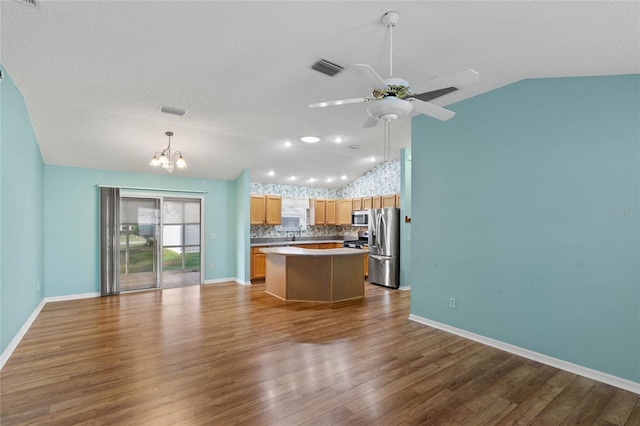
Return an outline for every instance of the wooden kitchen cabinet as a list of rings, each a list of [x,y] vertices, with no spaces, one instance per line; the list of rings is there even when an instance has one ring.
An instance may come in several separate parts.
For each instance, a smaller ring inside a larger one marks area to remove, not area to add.
[[[265,218],[265,225],[274,225],[281,224],[281,212],[282,200],[280,196],[270,195],[266,195],[265,198],[266,207]]]
[[[250,225],[277,225],[281,223],[281,210],[282,200],[280,196],[274,195],[251,195],[250,202]]]
[[[311,202],[310,225],[336,225],[336,200],[332,199],[312,199]]]
[[[377,209],[382,207],[382,197],[380,196],[373,196],[372,199],[372,208]]]
[[[319,246],[320,249],[325,249],[342,248],[344,244],[340,243],[320,243]]]
[[[365,210],[373,208],[373,197],[363,197],[362,200],[362,209]]]
[[[327,199],[326,201],[326,205],[325,214],[326,219],[325,223],[328,225],[335,225],[336,223],[336,200],[331,199]]]
[[[381,198],[381,206],[382,208],[387,207],[396,207],[396,198],[395,194],[389,194],[387,195],[383,195]]]
[[[322,225],[326,224],[327,200],[323,199],[310,199],[310,208],[311,208],[309,225]]]
[[[264,279],[266,274],[266,254],[260,252],[260,247],[253,247],[251,251],[251,273],[250,279]]]
[[[295,245],[295,244],[290,247],[295,247],[309,249],[317,249],[321,248],[320,245],[321,244],[299,244]]]
[[[251,195],[250,202],[250,225],[260,225],[264,224],[265,210],[265,200],[263,195]]]
[[[352,210],[362,210],[362,198],[354,198],[352,202]]]
[[[365,254],[364,257],[364,276],[367,277],[368,275],[368,270],[369,254]],[[363,249],[365,249],[364,247]]]
[[[352,199],[342,199],[338,200],[337,209],[337,216],[336,225],[350,225],[351,223],[352,203]]]
[[[400,208],[400,194],[395,194],[395,206],[396,208]]]

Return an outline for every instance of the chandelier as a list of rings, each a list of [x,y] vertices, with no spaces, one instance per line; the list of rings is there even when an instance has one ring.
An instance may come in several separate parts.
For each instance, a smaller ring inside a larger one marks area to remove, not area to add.
[[[155,153],[150,163],[151,166],[161,166],[166,169],[169,173],[173,173],[174,166],[180,168],[184,168],[187,166],[185,160],[182,155],[180,151],[176,151],[173,155],[171,149],[171,138],[174,134],[170,130],[164,133],[168,136],[169,140],[168,146],[163,151],[159,151]]]

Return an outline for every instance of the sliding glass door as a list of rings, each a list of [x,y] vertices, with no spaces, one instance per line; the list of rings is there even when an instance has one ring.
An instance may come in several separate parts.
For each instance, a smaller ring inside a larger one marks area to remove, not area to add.
[[[201,200],[197,198],[178,198],[121,196],[120,209],[120,291],[128,291],[148,289],[180,287],[201,284]]]
[[[120,287],[121,291],[126,291],[157,288],[159,287],[158,261],[159,257],[158,244],[160,237],[160,198],[153,198],[121,197],[120,206]]]
[[[165,198],[163,202],[163,220],[162,233],[163,237],[162,250],[162,276],[163,288],[177,287],[197,284],[201,284],[201,255],[200,241],[201,229],[201,204],[200,199],[176,198]]]

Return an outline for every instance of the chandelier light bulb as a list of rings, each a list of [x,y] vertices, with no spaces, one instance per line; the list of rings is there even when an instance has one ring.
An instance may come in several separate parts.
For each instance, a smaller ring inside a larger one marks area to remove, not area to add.
[[[163,153],[159,158],[159,163],[164,165],[168,163],[169,161],[167,156]]]
[[[178,159],[176,161],[176,167],[181,168],[185,168],[187,167],[186,162],[182,156],[180,155]]]
[[[150,165],[155,167],[160,165],[160,163],[157,156],[154,156],[151,161],[150,164]]]

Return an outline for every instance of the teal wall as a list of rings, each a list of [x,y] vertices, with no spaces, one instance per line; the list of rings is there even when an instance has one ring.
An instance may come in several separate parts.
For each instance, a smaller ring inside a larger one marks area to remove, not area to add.
[[[238,177],[234,183],[235,197],[235,209],[236,215],[235,240],[236,244],[233,248],[235,253],[237,277],[240,282],[245,284],[250,282],[250,186],[250,173],[249,169],[245,169]]]
[[[238,217],[234,210],[235,202],[234,182],[229,181],[188,178],[172,175],[145,174],[47,165],[45,169],[45,188],[44,203],[45,217],[44,262],[47,280],[46,297],[99,292],[98,222],[99,218],[97,184],[107,185],[208,191],[204,196],[205,213],[204,220],[205,280],[236,277],[236,263],[234,246],[235,232]],[[210,238],[211,233],[217,234],[215,239]],[[212,261],[216,267],[210,269]]]
[[[412,119],[412,202],[413,206],[412,261],[412,288],[411,313],[420,316],[639,383],[640,378],[640,75],[526,80],[450,106],[458,113],[451,121],[440,122],[424,117]],[[449,298],[457,298],[457,309],[449,309]]]
[[[5,350],[11,341],[43,298],[45,281],[44,276],[43,186],[44,166],[24,100],[6,71],[2,69],[3,79],[0,84],[0,234],[2,238],[0,248],[0,352]],[[40,291],[36,289],[40,282]]]
[[[411,283],[410,279],[411,275],[411,222],[406,222],[405,217],[411,218],[411,148],[406,148],[400,150],[400,212],[401,216],[400,231],[401,244],[400,247],[400,287],[410,287]]]

